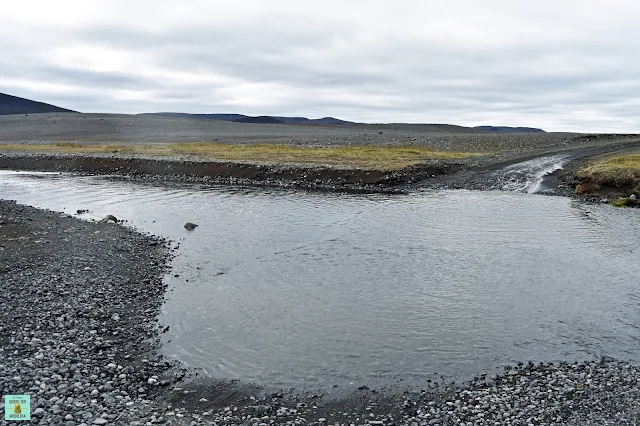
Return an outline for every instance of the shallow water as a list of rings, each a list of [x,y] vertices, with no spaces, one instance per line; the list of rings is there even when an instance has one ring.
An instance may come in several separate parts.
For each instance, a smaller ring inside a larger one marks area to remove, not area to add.
[[[168,279],[170,288],[160,321],[171,327],[165,338],[164,351],[219,378],[234,378],[276,386],[319,387],[394,384],[417,386],[440,375],[461,380],[518,361],[581,360],[603,355],[640,361],[640,216],[637,211],[581,204],[568,199],[512,192],[428,192],[404,196],[327,194],[223,187],[160,187],[98,177],[0,172],[0,198],[70,213],[82,208],[92,210],[88,217],[99,219],[108,213],[127,220],[139,229],[180,241],[180,250]],[[188,220],[200,225],[191,233],[182,227]]]

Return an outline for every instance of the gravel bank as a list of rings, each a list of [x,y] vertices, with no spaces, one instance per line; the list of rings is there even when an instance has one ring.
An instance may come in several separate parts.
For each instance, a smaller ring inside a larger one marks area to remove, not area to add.
[[[44,154],[25,151],[14,151],[0,152],[0,169],[66,172],[76,172],[92,174],[110,174],[160,183],[177,182],[263,186],[349,192],[404,192],[426,187],[440,189],[473,189],[477,190],[500,189],[505,180],[503,169],[511,164],[544,156],[562,155],[571,163],[582,162],[591,157],[607,153],[640,148],[640,138],[609,135],[582,137],[583,142],[588,144],[551,149],[521,152],[517,150],[496,154],[458,159],[431,159],[420,165],[398,170],[370,170],[353,167],[289,164],[270,164],[208,160],[196,157],[170,157],[134,156],[123,154]],[[557,190],[556,195],[567,195],[567,191]]]
[[[394,193],[403,191],[406,186],[419,181],[450,173],[464,163],[456,160],[430,160],[421,165],[397,170],[374,170],[355,168],[289,164],[260,164],[244,162],[210,161],[199,158],[166,158],[113,156],[115,155],[45,154],[22,152],[0,152],[0,169],[63,172],[77,172],[87,174],[115,175],[138,180],[163,184],[174,182],[181,183],[224,184],[244,186],[260,186],[346,192]]]
[[[165,242],[153,237],[141,235],[119,225],[85,222],[58,214],[18,205],[8,201],[0,202],[0,394],[31,394],[32,424],[130,424],[149,417],[155,410],[156,395],[176,380],[176,373],[170,370],[171,364],[154,354],[158,335],[156,318],[162,303],[165,290],[162,280],[169,251]]]
[[[217,409],[199,409],[196,403],[178,403],[171,415],[190,415],[196,424],[243,425],[348,425],[467,426],[534,426],[568,425],[572,426],[605,425],[628,426],[640,424],[640,366],[608,359],[577,363],[541,364],[521,363],[513,367],[505,367],[504,373],[489,379],[483,377],[459,386],[449,385],[432,386],[420,392],[394,393],[388,390],[380,393],[367,389],[346,398],[331,400],[318,395],[302,398],[276,393],[258,399],[250,397],[238,405],[233,403]]]

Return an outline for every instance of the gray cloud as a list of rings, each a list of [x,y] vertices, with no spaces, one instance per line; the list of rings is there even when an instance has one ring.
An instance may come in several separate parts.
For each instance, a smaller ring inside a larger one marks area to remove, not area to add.
[[[640,56],[634,41],[640,32],[632,18],[635,6],[627,2],[625,7],[602,0],[586,0],[581,10],[551,1],[527,2],[455,0],[440,4],[416,0],[328,2],[321,8],[312,8],[309,3],[280,0],[267,3],[254,0],[185,3],[169,0],[159,1],[141,0],[131,5],[119,0],[108,2],[66,0],[56,9],[44,2],[8,6],[0,18],[0,91],[53,103],[76,110],[132,113],[156,111],[229,112],[252,114],[327,116],[370,122],[445,122],[464,125],[497,124],[537,126],[552,130],[639,132],[640,128],[640,103],[634,95],[640,88]]]

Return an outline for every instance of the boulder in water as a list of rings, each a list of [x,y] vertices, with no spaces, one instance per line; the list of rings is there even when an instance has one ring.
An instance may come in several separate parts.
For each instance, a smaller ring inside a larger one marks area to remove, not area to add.
[[[193,231],[198,225],[190,222],[187,222],[183,227],[189,231]]]

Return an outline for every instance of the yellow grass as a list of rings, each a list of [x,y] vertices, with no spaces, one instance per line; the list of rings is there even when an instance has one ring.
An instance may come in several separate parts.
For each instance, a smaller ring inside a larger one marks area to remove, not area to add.
[[[83,144],[71,142],[61,142],[43,145],[0,144],[0,150],[25,151],[46,153],[77,154],[121,153],[129,155],[168,156],[193,156],[201,158],[234,161],[246,161],[264,163],[287,163],[343,166],[383,170],[395,170],[420,164],[429,159],[458,159],[484,154],[467,152],[438,151],[425,147],[363,147],[304,147],[274,144],[228,144],[204,142],[192,143],[177,143],[145,145],[99,144]]]
[[[586,180],[597,185],[607,185],[616,187],[627,186],[631,186],[635,188],[640,188],[640,153],[632,154],[613,157],[589,166],[579,171],[576,175],[577,179]]]

